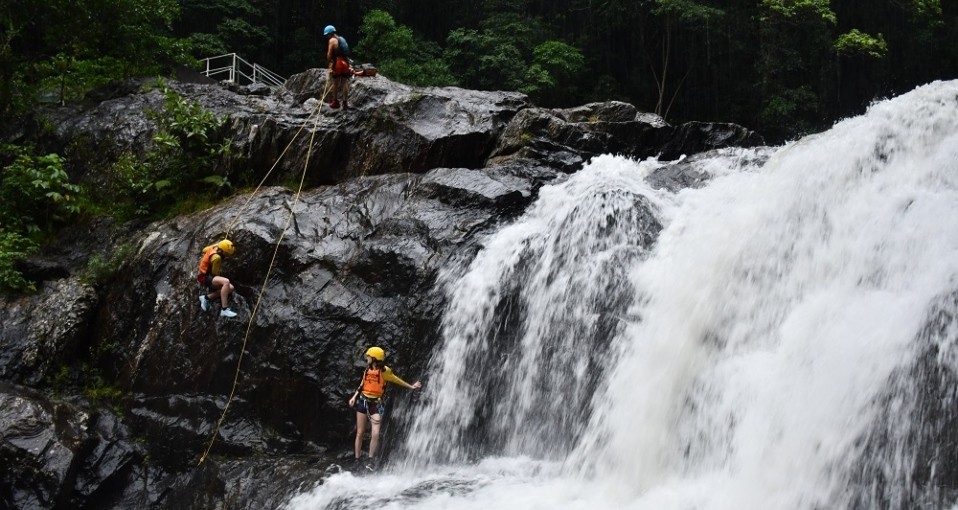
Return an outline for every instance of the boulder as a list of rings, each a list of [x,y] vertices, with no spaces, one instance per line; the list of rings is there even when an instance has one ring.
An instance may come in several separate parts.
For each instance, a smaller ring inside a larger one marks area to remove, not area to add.
[[[576,108],[552,110],[539,108],[527,108],[520,111],[504,129],[497,145],[489,159],[489,163],[501,163],[516,158],[535,160],[565,172],[574,172],[593,156],[610,153],[638,159],[656,157],[661,160],[672,160],[718,148],[735,146],[750,147],[764,145],[763,138],[754,132],[735,124],[690,122],[679,126],[671,126],[657,115],[641,112],[629,103],[613,102],[593,103]]]
[[[144,452],[131,439],[128,430],[112,412],[87,402],[75,403],[51,399],[28,388],[0,383],[0,463],[13,469],[0,470],[0,502],[6,508],[32,509],[69,508],[95,508],[97,502],[111,501],[117,485],[122,487],[132,482],[127,477],[134,466],[142,464]]]
[[[76,362],[87,357],[84,349],[88,344],[88,328],[99,304],[98,296],[93,287],[81,281],[78,276],[48,281],[37,296],[16,297],[0,302],[0,350],[0,380],[10,381],[33,386],[52,380],[63,370]]]

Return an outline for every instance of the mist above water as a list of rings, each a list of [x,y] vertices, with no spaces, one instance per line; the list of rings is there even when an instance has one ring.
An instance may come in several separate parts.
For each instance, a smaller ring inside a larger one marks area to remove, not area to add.
[[[905,412],[889,421],[889,402],[918,401],[926,383],[908,379],[929,351],[917,345],[934,343],[940,374],[958,372],[953,328],[936,322],[951,320],[958,269],[958,82],[929,84],[836,125],[833,129],[775,150],[765,163],[750,150],[725,150],[687,165],[711,176],[703,187],[674,192],[649,186],[647,177],[667,164],[602,156],[564,181],[544,188],[526,215],[490,237],[470,265],[444,274],[449,303],[422,407],[403,411],[413,417],[405,442],[385,471],[372,476],[335,475],[291,501],[290,508],[574,508],[678,509],[940,507],[954,503],[955,495],[922,485],[915,472],[921,442],[914,439],[915,413]],[[934,423],[921,433],[935,439]]]

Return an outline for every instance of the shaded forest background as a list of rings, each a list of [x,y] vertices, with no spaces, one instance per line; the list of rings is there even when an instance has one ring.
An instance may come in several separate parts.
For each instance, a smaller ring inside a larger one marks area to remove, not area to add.
[[[105,81],[143,73],[165,74],[174,65],[233,51],[284,76],[325,65],[323,27],[332,23],[351,44],[355,60],[375,63],[388,78],[415,85],[458,85],[466,88],[520,90],[544,107],[566,106],[611,99],[625,100],[674,122],[698,120],[740,122],[776,142],[826,127],[839,118],[859,113],[873,99],[897,94],[929,81],[958,77],[958,3],[933,0],[496,0],[272,0],[7,0],[0,9],[0,96],[6,116],[38,99],[75,98]]]
[[[375,64],[387,78],[412,85],[457,85],[468,89],[522,91],[541,107],[561,107],[614,99],[629,102],[674,124],[695,120],[738,123],[760,133],[772,144],[826,128],[840,118],[861,113],[872,100],[899,94],[935,79],[958,79],[958,1],[932,0],[382,0],[2,0],[0,10],[0,291],[29,292],[36,289],[21,265],[62,230],[86,218],[108,216],[124,221],[169,217],[204,208],[250,185],[241,173],[231,172],[232,146],[222,119],[176,94],[161,80],[183,66],[200,69],[200,59],[233,52],[284,76],[326,65],[323,28],[330,23],[351,43],[354,61]],[[107,161],[90,161],[79,139],[68,148],[44,146],[44,134],[55,130],[32,114],[42,107],[84,100],[98,89],[126,78],[157,77],[146,86],[162,89],[166,99],[162,110],[150,112],[159,128],[152,145]],[[77,177],[94,164],[107,177],[102,185],[88,186]],[[90,274],[100,274],[113,262],[91,260]]]

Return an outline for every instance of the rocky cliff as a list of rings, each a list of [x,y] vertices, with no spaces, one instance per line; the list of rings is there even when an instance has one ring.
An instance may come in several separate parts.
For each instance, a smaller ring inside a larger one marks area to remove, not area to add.
[[[327,80],[323,69],[292,76],[283,90],[233,89],[217,85],[170,83],[177,92],[228,118],[236,149],[243,155],[243,171],[261,179],[277,163],[265,189],[233,198],[209,210],[161,222],[119,224],[105,217],[69,229],[24,269],[40,284],[36,295],[0,298],[0,463],[0,506],[18,508],[263,508],[278,506],[298,486],[315,482],[336,457],[351,450],[352,411],[345,404],[362,371],[360,355],[368,345],[383,345],[399,375],[428,383],[427,362],[437,343],[444,305],[440,276],[466,264],[481,246],[483,236],[523,212],[543,186],[579,169],[592,156],[604,153],[672,159],[730,145],[761,145],[756,133],[731,124],[692,123],[676,126],[621,102],[598,103],[565,110],[542,110],[517,93],[411,88],[380,77],[354,79],[353,112],[317,110]],[[45,112],[46,122],[54,127],[47,144],[85,156],[90,164],[76,166],[74,178],[90,184],[102,181],[94,163],[145,146],[156,129],[146,112],[162,104],[162,94],[133,83],[93,95],[87,103]],[[194,272],[200,249],[228,231],[238,249],[225,268],[237,288],[234,320],[199,310]],[[693,186],[702,178],[680,163],[653,177],[658,186]],[[236,390],[207,461],[198,464],[234,386]],[[278,185],[306,171],[308,189],[300,196]],[[399,413],[414,403],[415,394],[395,392],[390,406]],[[91,260],[107,261],[108,269],[91,277]]]

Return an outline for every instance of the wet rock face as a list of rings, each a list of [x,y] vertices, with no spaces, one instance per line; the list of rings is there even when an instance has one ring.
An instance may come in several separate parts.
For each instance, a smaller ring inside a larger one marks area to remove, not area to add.
[[[275,188],[262,191],[244,212],[244,196],[215,211],[161,225],[144,237],[129,271],[130,284],[112,288],[103,299],[109,316],[93,328],[92,337],[122,339],[112,356],[112,368],[122,387],[147,395],[229,395],[240,351],[246,341],[239,395],[251,412],[284,436],[322,442],[347,435],[352,424],[345,403],[361,376],[360,354],[371,344],[383,345],[401,376],[414,378],[424,367],[442,310],[442,295],[434,286],[436,272],[468,245],[473,236],[520,212],[544,178],[553,174],[500,168],[483,173],[465,169],[438,169],[421,176],[401,175],[372,177],[306,193],[294,207],[291,192]],[[229,321],[199,310],[194,272],[200,250],[238,214],[239,219],[231,235],[238,253],[226,260],[225,271],[239,290],[233,308],[241,317]],[[284,237],[248,338],[244,330],[291,209],[296,215]],[[181,403],[198,416],[210,416],[210,407],[198,400],[196,405]],[[139,289],[135,296],[125,291],[126,287]],[[166,410],[159,413],[174,417],[177,413]]]
[[[104,409],[91,410],[88,402],[77,404],[52,400],[24,387],[0,384],[0,451],[0,462],[8,468],[0,471],[0,500],[6,508],[93,508],[98,501],[110,501],[118,481],[122,486],[130,482],[126,478],[132,466],[143,461],[143,452],[130,438],[127,430],[112,413]]]
[[[612,153],[638,159],[656,156],[661,160],[673,160],[683,156],[731,146],[749,147],[763,145],[764,141],[758,134],[741,126],[729,124],[690,122],[679,126],[670,126],[659,116],[638,111],[630,104],[618,102],[591,103],[577,108],[562,110],[528,108],[521,110],[505,128],[496,148],[490,156],[490,161],[500,163],[517,157],[536,160],[565,172],[577,171],[589,159],[600,154]]]
[[[194,455],[171,462],[165,457],[155,455],[166,447],[175,446],[177,438],[172,435],[156,442],[132,437],[130,430],[112,410],[87,402],[69,402],[52,399],[25,387],[0,383],[0,461],[5,467],[0,473],[0,507],[29,510],[103,508],[155,508],[172,510],[186,508],[217,508],[225,501],[232,501],[229,507],[246,509],[279,508],[297,489],[317,482],[330,470],[335,471],[334,460],[322,454],[302,454],[265,458],[261,454],[233,460],[210,459],[198,467]],[[144,448],[144,440],[151,449]]]
[[[312,186],[338,183],[357,176],[412,172],[420,174],[437,167],[482,168],[502,129],[517,111],[529,105],[525,95],[509,92],[484,92],[453,88],[413,88],[390,81],[382,76],[353,78],[350,111],[331,110],[318,101],[328,94],[326,69],[313,69],[289,78],[285,87],[267,95],[249,93],[239,94],[216,84],[167,82],[176,92],[229,121],[228,131],[244,168],[252,170],[252,178],[258,181],[277,163],[270,176],[272,183],[297,181],[306,166],[307,184]],[[163,110],[164,95],[148,80],[140,80],[138,86],[114,87],[113,92],[136,90],[132,93],[109,98],[109,89],[90,98],[100,101],[86,108],[71,107],[49,110],[45,115],[47,123],[57,126],[52,145],[68,146],[76,156],[110,162],[126,151],[139,155],[152,146],[155,125],[146,112]],[[108,177],[94,173],[82,176],[89,184],[102,185]]]
[[[762,145],[762,137],[743,127],[731,124],[694,122],[672,127],[657,115],[638,111],[633,105],[614,101],[590,104],[568,109],[536,109],[522,93],[495,91],[475,91],[456,88],[416,88],[396,83],[383,76],[352,78],[350,111],[331,110],[319,101],[328,96],[327,70],[312,69],[289,78],[284,87],[267,95],[263,89],[238,93],[217,84],[167,82],[177,92],[229,121],[227,129],[243,168],[256,182],[269,173],[271,183],[297,182],[305,167],[308,186],[334,184],[359,176],[399,173],[421,173],[440,167],[476,169],[513,160],[529,160],[566,172],[578,170],[590,157],[609,152],[639,159],[651,156],[669,160],[721,147]],[[110,162],[126,152],[142,154],[152,146],[155,125],[146,112],[163,110],[163,95],[151,81],[142,80],[92,93],[88,105],[52,109],[45,113],[45,123],[57,126],[50,145],[69,147],[71,159]],[[110,178],[103,165],[73,170],[87,185],[104,186]]]
[[[47,387],[53,367],[74,364],[69,379],[91,384],[75,373],[79,362],[123,394],[113,404],[124,411],[121,419],[88,403],[55,403],[40,395],[4,397],[4,447],[11,462],[26,462],[18,433],[25,423],[42,423],[44,432],[29,432],[47,442],[31,450],[60,451],[63,458],[32,470],[10,474],[9,486],[26,487],[16,501],[36,501],[36,508],[52,508],[65,497],[77,508],[170,507],[186,501],[214,501],[240,491],[247,509],[285,494],[274,486],[238,485],[220,469],[250,470],[247,460],[224,469],[218,458],[251,459],[264,454],[323,458],[328,447],[337,452],[349,446],[355,414],[345,404],[361,377],[361,352],[371,344],[381,345],[388,351],[388,362],[404,379],[418,380],[431,354],[443,305],[443,295],[434,285],[439,269],[470,258],[483,234],[522,212],[540,187],[557,176],[546,167],[514,165],[478,170],[442,168],[420,175],[375,176],[306,192],[294,206],[292,192],[281,188],[264,188],[248,203],[245,195],[210,211],[140,228],[132,239],[130,253],[107,286],[83,284],[73,277],[42,284],[37,295],[3,303],[4,378]],[[238,252],[224,262],[224,270],[238,288],[232,307],[241,314],[235,320],[200,311],[194,274],[201,248],[217,238],[236,219],[231,235]],[[195,466],[212,437],[236,376],[237,392],[217,433],[209,462],[216,468]],[[69,321],[31,324],[30,316],[57,305]],[[389,406],[395,414],[407,411],[415,395],[394,389]],[[55,339],[36,365],[28,355],[38,344],[34,328]],[[248,337],[245,330],[275,251],[276,259]],[[48,249],[49,256],[62,259],[77,246],[70,242]],[[289,468],[290,483],[299,483],[314,471]],[[57,427],[56,411],[69,414],[68,427]],[[277,251],[276,244],[293,210],[295,215]]]
[[[0,308],[0,362],[0,380],[11,381],[33,386],[53,378],[61,368],[84,356],[82,350],[86,343],[87,329],[99,302],[98,297],[92,286],[82,283],[76,278],[65,278],[49,282],[49,290],[36,298],[24,297],[13,299]]]
[[[876,421],[859,440],[860,450],[859,458],[853,459],[855,468],[846,483],[849,505],[851,509],[900,508],[930,509],[951,507],[958,498],[958,410],[954,405],[958,392],[958,358],[943,353],[951,352],[958,326],[958,290],[941,298],[939,304],[928,314],[924,327],[914,341],[915,357],[892,375],[886,387],[876,399],[880,412]]]
[[[316,108],[325,91],[326,71],[311,70],[291,78],[282,91],[244,90],[234,93],[218,85],[170,83],[182,95],[229,119],[235,148],[245,156],[242,170],[261,178],[289,145],[272,179],[297,181],[308,159],[307,190],[297,199],[288,188],[269,187],[202,212],[148,225],[96,223],[67,232],[26,267],[41,282],[37,295],[18,298],[0,297],[0,381],[22,385],[0,388],[0,461],[29,469],[1,472],[0,503],[23,508],[206,508],[229,502],[231,508],[273,507],[305,481],[317,480],[332,458],[351,447],[355,413],[345,404],[362,376],[362,351],[377,344],[388,351],[387,363],[409,382],[420,379],[434,351],[445,302],[438,275],[470,262],[486,235],[523,212],[543,186],[581,167],[590,156],[603,153],[672,156],[705,148],[757,142],[753,133],[736,126],[694,123],[675,127],[626,103],[598,103],[565,110],[538,110],[519,93],[409,88],[382,77],[353,79],[352,112]],[[47,120],[58,126],[51,145],[70,146],[90,166],[75,169],[75,178],[93,186],[107,178],[95,165],[128,151],[147,151],[155,128],[145,112],[162,107],[163,95],[142,81],[92,95],[87,106],[50,110]],[[238,290],[231,303],[237,319],[220,318],[218,303],[207,314],[200,311],[195,274],[201,248],[228,235],[238,247],[224,262],[224,272]],[[696,185],[706,178],[690,165],[676,165],[649,178],[670,189]],[[394,388],[390,397],[390,413],[407,413],[417,394]],[[93,255],[116,264],[104,277],[86,274]],[[111,388],[110,408],[81,396],[104,384]],[[214,437],[212,455],[198,468],[197,462]],[[24,386],[57,392],[56,399]]]

